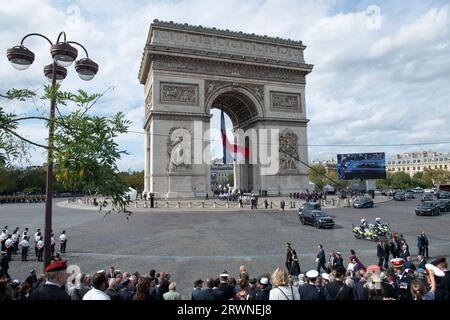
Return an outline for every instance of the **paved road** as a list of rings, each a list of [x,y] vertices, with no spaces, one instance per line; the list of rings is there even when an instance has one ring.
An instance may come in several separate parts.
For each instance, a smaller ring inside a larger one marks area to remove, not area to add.
[[[215,277],[225,269],[236,277],[241,264],[246,265],[251,276],[273,271],[278,266],[284,264],[284,242],[291,242],[299,255],[302,272],[314,267],[317,243],[322,243],[326,251],[337,250],[347,255],[350,248],[354,248],[364,263],[369,264],[376,263],[376,244],[368,241],[355,239],[351,232],[351,223],[358,223],[362,217],[371,222],[378,216],[390,225],[393,230],[403,233],[410,245],[410,252],[416,254],[416,234],[422,228],[428,233],[431,245],[430,254],[435,257],[439,255],[450,256],[450,214],[431,217],[418,217],[413,213],[418,201],[410,200],[405,202],[389,202],[375,205],[373,209],[340,208],[327,210],[336,220],[336,228],[331,230],[317,229],[311,226],[302,226],[298,220],[297,213],[293,211],[288,212],[256,210],[221,212],[190,211],[178,212],[152,211],[137,211],[127,220],[124,215],[116,214],[105,216],[96,210],[79,210],[54,206],[53,228],[56,234],[65,229],[69,237],[67,258],[70,264],[77,264],[83,272],[92,273],[100,269],[108,269],[111,264],[122,271],[147,273],[151,269],[170,272],[184,298],[189,298],[191,285],[195,279],[211,276]],[[33,233],[39,226],[43,231],[44,204],[9,204],[0,206],[0,226],[8,225],[9,229],[29,227]],[[42,269],[40,265],[32,255],[32,260],[27,262],[15,261],[11,262],[10,274],[15,278],[23,279],[31,268]]]

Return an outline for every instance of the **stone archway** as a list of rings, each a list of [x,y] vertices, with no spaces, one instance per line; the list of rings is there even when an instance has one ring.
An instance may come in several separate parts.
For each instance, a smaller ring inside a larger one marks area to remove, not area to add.
[[[308,162],[305,103],[305,77],[312,69],[312,65],[305,64],[303,54],[305,47],[302,42],[247,34],[155,20],[151,25],[139,73],[139,80],[144,86],[145,98],[145,121],[144,128],[146,132],[145,168],[145,191],[167,198],[202,196],[210,192],[209,164],[198,160],[202,158],[199,154],[209,156],[209,138],[205,139],[202,134],[210,128],[210,108],[223,108],[233,121],[233,129],[260,133],[261,129],[280,131],[279,141],[285,144],[296,144],[289,147],[280,145],[281,162],[275,173],[264,174],[260,163],[253,164],[249,173],[248,167],[235,166],[238,186],[251,188],[256,192],[262,189],[273,195],[305,190],[308,186],[307,168],[293,159],[299,158],[304,162]],[[253,141],[262,142],[261,137],[257,136]],[[246,175],[247,181],[238,181]]]

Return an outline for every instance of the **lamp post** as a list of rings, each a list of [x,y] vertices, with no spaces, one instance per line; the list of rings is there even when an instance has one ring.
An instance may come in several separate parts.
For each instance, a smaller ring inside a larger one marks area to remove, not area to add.
[[[31,36],[38,36],[47,40],[50,44],[50,52],[53,59],[52,63],[44,67],[44,75],[50,81],[55,94],[52,95],[49,118],[48,149],[46,185],[45,231],[44,232],[44,271],[51,261],[51,249],[52,215],[53,181],[53,171],[54,125],[56,102],[56,85],[62,82],[67,75],[67,68],[75,61],[75,69],[81,79],[87,81],[92,80],[98,71],[98,64],[91,60],[85,47],[77,42],[71,41],[67,41],[65,32],[61,32],[58,36],[56,43],[52,43],[50,39],[43,35],[38,33],[31,33],[22,38],[20,45],[11,48],[7,50],[7,58],[15,69],[20,70],[25,70],[34,62],[35,54],[23,45],[25,39]],[[87,57],[76,61],[78,51],[72,44],[82,47]],[[60,41],[62,35],[64,40]]]

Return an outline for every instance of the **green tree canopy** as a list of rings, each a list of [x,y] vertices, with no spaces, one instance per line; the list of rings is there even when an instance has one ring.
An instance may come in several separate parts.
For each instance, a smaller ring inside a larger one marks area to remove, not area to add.
[[[89,94],[81,89],[75,93],[60,91],[57,84],[55,87],[45,86],[44,93],[40,95],[34,91],[26,89],[13,89],[2,95],[3,98],[29,103],[38,99],[46,101],[57,100],[57,113],[54,120],[55,128],[53,155],[53,160],[55,164],[55,175],[59,183],[64,187],[90,194],[104,195],[113,207],[106,212],[114,211],[130,213],[126,208],[128,202],[123,196],[128,187],[120,177],[116,163],[126,152],[119,149],[116,139],[119,135],[127,132],[130,123],[120,112],[110,117],[92,116],[87,113],[104,94]],[[7,138],[0,145],[0,153],[4,162],[19,158],[23,152],[19,149],[19,154],[10,153],[16,146],[31,145],[48,149],[48,147],[26,139],[17,133],[18,123],[25,120],[36,119],[44,120],[49,125],[50,121],[48,114],[36,116],[19,117],[3,112],[0,115],[0,136]],[[66,107],[70,104],[76,107],[75,111],[69,113]],[[100,209],[108,207],[106,199]]]

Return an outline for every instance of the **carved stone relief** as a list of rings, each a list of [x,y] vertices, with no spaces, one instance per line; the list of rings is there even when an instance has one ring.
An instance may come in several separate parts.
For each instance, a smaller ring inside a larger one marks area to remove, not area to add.
[[[270,94],[271,101],[270,106],[271,110],[275,111],[292,112],[301,112],[301,99],[300,94],[285,93],[279,92],[275,92],[271,91]]]
[[[232,67],[233,64],[210,61],[201,61],[193,59],[175,58],[167,57],[165,58],[156,58],[153,62],[152,66],[154,70],[162,70],[205,74],[226,76],[244,78],[279,81],[294,83],[305,84],[305,74],[299,71],[299,72],[281,69],[266,67],[261,67],[239,64]]]
[[[194,105],[198,105],[198,85],[190,84],[173,83],[165,82],[160,82],[160,102],[163,103],[179,104]]]
[[[146,98],[145,103],[145,117],[147,118],[149,116],[152,106],[153,101],[152,100],[152,87],[151,87]]]
[[[280,144],[279,145],[279,150],[280,170],[284,171],[285,170],[293,170],[297,169],[297,160],[299,156],[298,153],[298,149],[297,145],[298,141],[298,137],[295,133],[287,132],[288,133],[281,134],[279,140]]]

